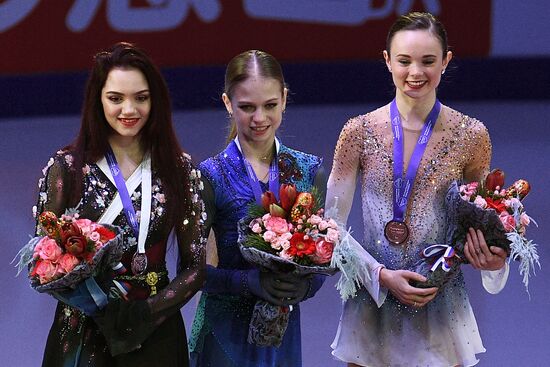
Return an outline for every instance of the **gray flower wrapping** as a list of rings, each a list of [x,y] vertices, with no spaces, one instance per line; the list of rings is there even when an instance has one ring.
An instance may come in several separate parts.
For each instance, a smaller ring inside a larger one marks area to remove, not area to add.
[[[448,282],[455,277],[459,270],[461,264],[468,262],[464,254],[464,247],[466,240],[466,235],[470,228],[479,229],[483,232],[486,241],[489,246],[496,246],[510,252],[510,242],[507,238],[506,233],[497,213],[494,209],[482,209],[473,203],[462,199],[459,191],[460,183],[455,180],[449,187],[445,200],[447,229],[444,245],[453,247],[455,252],[456,256],[450,259],[449,270],[445,271],[441,265],[434,270],[431,270],[433,263],[437,261],[437,257],[420,260],[410,269],[426,277],[427,282],[413,282],[414,286],[422,288],[436,287],[441,288]],[[426,247],[434,244],[426,244]]]
[[[91,264],[84,261],[77,265],[72,271],[57,279],[41,285],[37,278],[30,278],[32,288],[41,293],[48,293],[68,290],[77,288],[78,284],[90,277],[98,275],[108,271],[112,271],[112,267],[119,263],[122,257],[123,251],[123,238],[122,231],[119,227],[107,224],[100,224],[104,227],[115,233],[116,237],[105,243],[95,254],[92,259]],[[32,262],[32,252],[36,244],[41,237],[34,237],[20,252],[21,259],[25,254],[28,259],[28,255],[21,252],[30,252]]]
[[[280,346],[289,321],[290,312],[279,306],[275,305],[263,300],[258,300],[255,305],[249,327],[248,342],[260,346]],[[240,251],[243,257],[246,261],[263,269],[277,272],[292,273],[299,275],[319,274],[328,275],[334,275],[339,269],[325,266],[311,266],[299,265],[294,262],[266,252],[253,247],[248,247],[244,245],[247,237],[251,232],[249,225],[250,219],[241,219],[238,223],[238,242]]]

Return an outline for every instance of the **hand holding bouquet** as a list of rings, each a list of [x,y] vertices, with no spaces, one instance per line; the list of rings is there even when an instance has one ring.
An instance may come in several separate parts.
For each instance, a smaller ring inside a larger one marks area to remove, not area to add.
[[[39,215],[38,220],[40,236],[34,237],[19,251],[18,274],[25,268],[29,267],[29,277],[33,288],[41,293],[46,292],[67,303],[71,304],[70,300],[64,297],[69,292],[76,289],[84,283],[88,288],[87,292],[92,294],[100,290],[92,277],[121,267],[120,260],[122,256],[122,234],[119,228],[111,225],[101,225],[93,222],[88,219],[80,219],[76,213],[59,218],[52,212],[46,211]],[[80,298],[83,292],[77,292]]]
[[[330,266],[334,246],[339,240],[338,226],[334,220],[325,218],[316,192],[297,192],[295,186],[283,184],[280,189],[280,203],[272,192],[265,192],[262,196],[262,206],[252,205],[249,209],[249,216],[239,222],[239,244],[242,255],[250,263],[257,265],[263,271],[290,273],[300,276],[315,274],[332,275],[338,270]],[[287,325],[291,306],[278,306],[260,299],[255,305],[249,330],[248,342],[260,345],[280,345]]]
[[[508,188],[504,189],[504,173],[497,169],[491,172],[483,182],[473,182],[466,184],[452,183],[446,197],[446,203],[448,218],[447,243],[428,246],[423,252],[424,260],[418,264],[415,270],[428,278],[427,282],[414,284],[419,287],[441,287],[454,275],[461,263],[468,263],[464,254],[464,246],[469,228],[479,229],[483,232],[487,245],[500,247],[510,254],[510,259],[520,260],[519,272],[523,277],[523,282],[527,289],[530,271],[534,269],[535,263],[539,264],[536,246],[533,242],[525,238],[526,227],[532,222],[536,224],[526,213],[522,201],[531,189],[528,182],[524,180],[518,180]]]

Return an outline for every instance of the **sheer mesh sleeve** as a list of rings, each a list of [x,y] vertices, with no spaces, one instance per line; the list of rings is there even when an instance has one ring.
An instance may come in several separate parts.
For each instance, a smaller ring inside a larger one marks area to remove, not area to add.
[[[355,118],[348,121],[343,128],[340,134],[335,150],[332,169],[327,183],[326,208],[333,208],[336,204],[337,214],[337,218],[334,218],[340,223],[345,224],[351,208],[356,187],[356,183],[363,143],[364,129],[359,118]]]
[[[58,216],[62,215],[68,207],[72,189],[71,184],[70,176],[73,158],[71,154],[60,151],[54,157],[50,158],[46,166],[43,170],[43,177],[38,181],[39,193],[37,205],[33,209],[33,214],[36,220],[40,214],[45,211],[52,211]],[[38,226],[34,231],[38,235]]]
[[[327,188],[326,208],[330,210],[334,207],[336,208],[337,221],[340,225],[345,226],[350,212],[356,187],[357,176],[361,169],[360,162],[366,132],[362,116],[347,121],[341,133],[335,149],[333,165],[328,181]],[[345,235],[341,235],[343,239],[335,250],[337,258],[346,259],[340,262],[338,266],[347,277],[342,275],[337,287],[345,299],[344,294],[354,294],[356,290],[356,284],[363,286],[379,306],[384,302],[388,290],[380,289],[379,278],[379,271],[384,266],[375,259],[343,228]]]
[[[200,194],[204,186],[200,172],[194,168],[189,160],[184,159],[190,173],[191,191],[192,202],[188,208],[182,208],[185,212],[182,222],[175,226],[178,243],[179,255],[178,274],[168,285],[154,296],[148,299],[152,315],[163,315],[180,309],[202,287],[206,277],[206,249],[205,224],[206,218],[205,206]]]
[[[466,182],[475,181],[479,181],[485,178],[489,170],[491,159],[492,147],[488,131],[482,123],[476,120],[473,120],[471,132],[472,136],[469,140],[471,144],[471,149],[467,150],[470,152],[469,160],[464,168],[463,176]]]

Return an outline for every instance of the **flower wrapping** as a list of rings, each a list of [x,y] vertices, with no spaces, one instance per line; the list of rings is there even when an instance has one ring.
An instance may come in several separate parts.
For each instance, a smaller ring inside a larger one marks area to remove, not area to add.
[[[412,270],[423,275],[427,278],[427,282],[414,282],[415,286],[423,288],[432,287],[442,287],[455,276],[461,264],[468,262],[464,253],[467,232],[472,228],[482,231],[488,246],[494,246],[502,248],[510,255],[509,260],[520,260],[519,270],[527,290],[530,272],[534,270],[536,263],[540,268],[539,257],[536,249],[537,245],[525,238],[525,230],[531,221],[536,224],[527,214],[521,201],[529,191],[529,184],[523,180],[518,180],[509,188],[505,190],[501,188],[504,182],[504,174],[499,170],[494,170],[487,177],[484,183],[474,182],[467,184],[461,184],[455,180],[449,187],[445,201],[447,216],[447,227],[445,244],[428,244],[422,253],[423,259],[416,263]]]
[[[65,292],[73,290],[92,277],[110,272],[114,269],[121,266],[120,261],[123,253],[122,240],[122,230],[118,227],[107,224],[98,224],[87,219],[79,219],[78,214],[64,215],[58,219],[53,212],[44,212],[39,216],[40,236],[33,237],[18,253],[19,260],[17,264],[18,274],[26,268],[30,269],[28,274],[32,288],[41,293],[47,293],[57,296],[59,292]]]
[[[323,217],[324,210],[318,207],[316,191],[298,193],[293,185],[282,184],[280,191],[281,202],[277,203],[274,194],[268,191],[262,195],[262,207],[252,205],[249,209],[249,217],[240,220],[238,224],[238,243],[243,258],[248,262],[255,265],[264,271],[271,271],[304,275],[314,274],[333,275],[339,270],[330,266],[334,246],[339,240],[338,226],[334,221]],[[255,304],[249,328],[248,342],[261,346],[279,346],[286,330],[292,306],[278,306],[259,299]]]

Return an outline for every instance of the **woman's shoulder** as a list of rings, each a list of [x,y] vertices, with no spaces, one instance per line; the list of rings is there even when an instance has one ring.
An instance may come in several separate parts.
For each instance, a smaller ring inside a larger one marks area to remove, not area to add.
[[[378,130],[378,126],[386,127],[389,121],[389,105],[384,105],[374,110],[351,118],[345,123],[340,136],[344,138],[346,137],[353,138],[364,136],[370,131],[372,133]]]
[[[443,106],[444,110],[446,123],[452,127],[463,131],[469,134],[479,135],[483,135],[488,134],[487,128],[483,122],[476,118],[459,111],[447,106]]]
[[[49,158],[45,167],[43,168],[42,172],[45,177],[50,170],[54,170],[62,172],[70,171],[75,169],[74,165],[75,161],[74,152],[68,148],[64,148],[57,151]]]
[[[320,163],[322,160],[322,158],[316,155],[299,150],[292,148],[289,147],[285,145],[281,144],[279,154],[282,155],[288,154],[303,160],[315,163]]]

